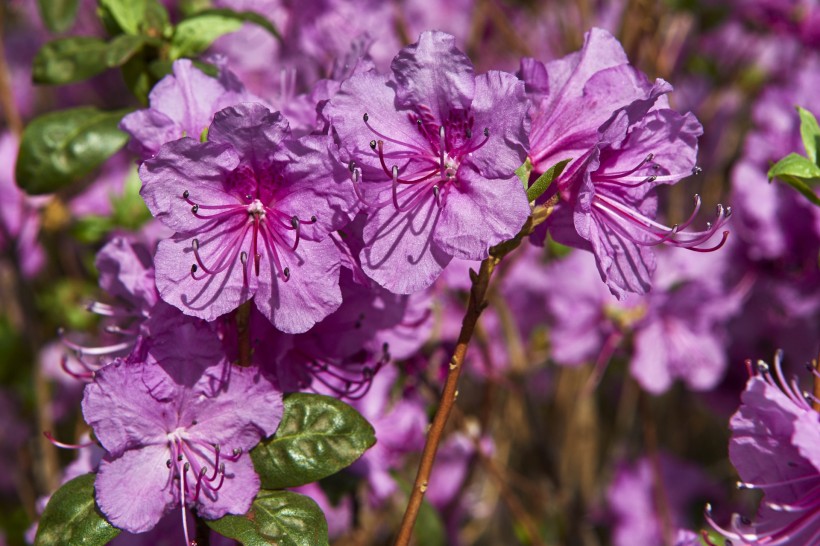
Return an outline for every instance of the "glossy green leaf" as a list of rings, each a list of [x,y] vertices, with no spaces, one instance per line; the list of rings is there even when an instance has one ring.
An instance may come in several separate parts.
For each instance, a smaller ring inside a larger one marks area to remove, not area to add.
[[[117,125],[127,110],[113,111],[102,111],[92,107],[80,107],[46,114],[33,120],[25,129],[22,136],[15,174],[18,185],[32,195],[53,192],[90,173],[123,146],[127,140],[127,135],[118,129]]]
[[[64,84],[84,80],[113,67],[122,65],[145,45],[144,37],[122,35],[109,42],[90,37],[74,37],[56,40],[45,44],[36,55],[33,66],[33,81],[39,84]]]
[[[527,190],[527,195],[528,201],[533,202],[545,192],[553,181],[563,172],[566,166],[572,159],[568,158],[558,162],[541,175],[536,180]]]
[[[328,529],[326,520],[322,511],[312,499],[289,491],[273,491],[261,490],[255,499],[250,511],[244,516],[229,515],[214,521],[206,521],[207,525],[224,536],[237,540],[244,546],[268,546],[272,544],[279,546],[328,546]]]
[[[278,31],[270,21],[258,13],[247,11],[239,12],[227,9],[211,9],[199,12],[182,21],[177,26],[171,44],[169,55],[171,59],[177,59],[183,57],[193,57],[200,54],[212,44],[215,40],[223,35],[239,30],[244,23],[249,22],[261,26],[273,35],[280,39]]]
[[[40,519],[35,540],[35,546],[49,546],[74,545],[97,546],[105,545],[122,532],[106,521],[96,505],[94,494],[95,474],[85,474],[66,483],[53,494]]]
[[[124,33],[135,35],[140,32],[140,26],[145,16],[147,0],[98,0],[100,7],[108,13],[122,30]]]
[[[777,178],[785,182],[802,194],[811,202],[817,206],[820,206],[820,199],[812,188],[820,183],[820,167],[807,158],[793,153],[778,161],[769,171],[768,176],[770,180]]]
[[[70,29],[74,23],[79,3],[79,0],[37,0],[37,5],[42,19],[47,28],[54,33],[61,33]]]
[[[801,123],[800,129],[802,140],[808,157],[816,166],[818,163],[818,149],[820,149],[820,127],[814,115],[809,111],[798,106],[797,108]]]
[[[275,436],[262,441],[251,453],[254,466],[261,479],[262,487],[268,489],[278,489],[303,485],[331,475],[350,465],[375,443],[374,429],[355,409],[338,399],[316,394],[294,393],[285,397],[283,418]]]

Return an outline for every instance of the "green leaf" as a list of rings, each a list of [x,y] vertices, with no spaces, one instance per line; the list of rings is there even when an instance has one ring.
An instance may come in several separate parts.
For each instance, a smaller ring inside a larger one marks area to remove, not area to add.
[[[768,173],[769,180],[777,178],[785,182],[802,194],[811,202],[816,206],[820,206],[820,197],[818,197],[813,188],[820,182],[820,167],[809,159],[794,153],[793,153],[778,161],[775,165],[771,167]]]
[[[74,37],[56,40],[45,44],[36,55],[33,66],[33,81],[38,84],[64,84],[84,80],[102,72],[109,68],[122,65],[145,45],[145,41],[142,37],[122,35],[108,43],[100,39],[89,37]]]
[[[797,109],[801,120],[800,129],[802,139],[808,158],[816,165],[818,165],[818,148],[820,148],[820,127],[814,115],[809,111],[798,106]]]
[[[35,546],[57,546],[65,544],[95,546],[106,544],[122,532],[107,522],[97,507],[94,498],[94,474],[85,474],[66,483],[54,493],[44,511],[40,520],[35,540]]]
[[[329,476],[350,465],[375,443],[374,429],[354,408],[337,399],[317,394],[295,393],[285,397],[283,418],[274,437],[262,441],[251,453],[254,466],[261,479],[262,488],[278,489],[303,485]]]
[[[99,6],[110,15],[124,33],[128,34],[135,35],[140,33],[140,26],[143,21],[145,16],[147,0],[98,0]]]
[[[109,42],[109,49],[107,57],[107,63],[110,68],[121,66],[127,62],[145,46],[148,41],[145,37],[141,36],[121,35]]]
[[[224,536],[237,540],[244,546],[267,546],[273,544],[280,546],[328,546],[328,529],[325,517],[318,505],[311,498],[288,491],[273,491],[261,490],[255,499],[249,512],[243,516],[229,515],[214,521],[206,521],[207,525]]]
[[[515,172],[516,176],[520,179],[525,190],[529,187],[529,178],[532,171],[532,164],[529,157],[525,161]]]
[[[127,87],[142,104],[147,106],[149,102],[149,94],[155,83],[160,79],[152,75],[151,64],[147,63],[143,56],[134,56],[122,66],[122,75]]]
[[[45,25],[51,31],[55,33],[61,33],[69,30],[75,21],[79,0],[37,0],[38,9]]]
[[[558,162],[541,175],[527,190],[527,195],[528,201],[533,202],[545,192],[549,186],[564,170],[566,166],[573,158],[569,158]]]
[[[25,129],[22,136],[15,174],[18,185],[31,194],[50,193],[90,173],[125,144],[128,136],[116,127],[127,110],[111,111],[102,111],[92,107],[80,107],[46,114],[33,120]]]
[[[281,39],[279,32],[269,20],[257,13],[249,11],[238,12],[228,9],[211,9],[199,12],[181,21],[177,26],[171,44],[169,55],[172,60],[184,57],[192,57],[200,54],[212,44],[220,36],[237,31],[246,22],[254,23],[264,28],[277,38]]]

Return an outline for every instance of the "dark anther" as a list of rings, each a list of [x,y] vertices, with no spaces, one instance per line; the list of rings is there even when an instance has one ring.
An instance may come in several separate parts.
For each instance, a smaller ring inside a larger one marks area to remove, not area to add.
[[[751,520],[744,516],[741,516],[740,521],[745,525],[749,525],[751,524]]]
[[[194,204],[191,209],[194,214],[196,214],[198,211],[198,204]]]
[[[417,119],[417,125],[420,129],[422,127],[422,123],[421,119]]]
[[[311,222],[315,222],[317,221],[317,217],[314,215],[312,215],[311,218]]]
[[[466,129],[465,134],[467,139],[471,139],[472,137],[472,132],[470,128]]]
[[[248,260],[248,255],[246,251],[242,251],[240,254],[240,260],[243,265],[246,265]]]
[[[692,170],[692,174],[694,175],[698,175],[702,173],[702,168],[698,167],[699,166],[694,166]]]
[[[184,199],[187,199],[189,196],[189,191],[187,190],[185,190],[182,195]]]
[[[199,247],[199,242],[197,238],[194,238],[192,241],[192,246],[195,251],[198,251]]]
[[[195,273],[198,269],[198,268],[197,264],[192,264],[191,269],[191,273]]]
[[[377,145],[377,143],[375,140],[371,140],[369,144],[371,148],[371,149],[375,150]]]
[[[285,267],[283,271],[283,274],[286,280],[290,278],[290,271],[289,267]]]
[[[171,459],[168,459],[166,462],[166,466],[170,469],[172,465],[172,463]]]
[[[247,201],[251,201],[253,198],[254,197],[250,194],[246,194],[245,197],[245,198]]]
[[[299,226],[299,221],[298,217],[294,215],[291,219],[291,226],[294,228],[292,229],[297,229]]]
[[[177,458],[177,460],[181,462],[183,459],[183,455],[181,454],[179,454]]]
[[[219,453],[221,448],[219,444],[215,444],[213,445],[215,453]]]
[[[366,112],[363,116],[363,118],[364,122],[368,122],[369,118],[368,114]]]
[[[241,455],[242,451],[242,449],[240,448],[234,448],[232,452],[234,456],[238,456]]]
[[[194,419],[195,420],[192,420],[191,426],[194,426],[198,424],[198,420]]]
[[[489,135],[489,128],[485,127],[483,133],[485,137],[488,137]]]
[[[183,467],[184,472],[186,472],[187,473],[190,469],[190,463],[188,462],[186,462]]]
[[[655,175],[648,177],[646,180],[646,182],[650,183],[655,181],[656,179],[657,181],[657,176],[653,176]]]
[[[356,162],[353,160],[351,160],[348,165],[350,172],[352,172],[354,171],[356,166]]]

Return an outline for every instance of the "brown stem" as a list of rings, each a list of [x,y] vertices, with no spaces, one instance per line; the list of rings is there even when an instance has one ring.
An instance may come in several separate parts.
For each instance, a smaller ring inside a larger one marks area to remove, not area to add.
[[[13,94],[11,87],[11,80],[6,59],[5,51],[2,32],[5,22],[5,2],[0,2],[0,107],[1,105],[10,129],[16,135],[21,135],[23,127],[21,118],[17,109]]]
[[[249,324],[250,309],[251,301],[241,304],[237,310],[236,318],[238,335],[238,348],[239,356],[238,365],[242,367],[248,367],[251,363],[251,355],[252,349],[251,344]]]
[[[546,220],[552,209],[547,207],[537,207],[514,238],[490,249],[489,257],[483,261],[477,274],[471,270],[472,286],[470,292],[467,309],[454,353],[449,365],[447,376],[439,405],[428,433],[421,460],[403,519],[397,535],[395,546],[408,546],[412,535],[413,528],[423,501],[424,494],[427,489],[436,453],[458,394],[458,383],[466,352],[475,330],[476,324],[487,303],[486,298],[490,279],[497,264],[510,252],[519,246],[522,240],[532,232],[536,226]]]
[[[661,526],[663,544],[670,546],[674,544],[674,527],[672,521],[671,512],[662,473],[660,454],[658,448],[657,429],[652,410],[649,406],[648,396],[641,392],[640,407],[643,419],[644,437],[653,479],[653,495]]]

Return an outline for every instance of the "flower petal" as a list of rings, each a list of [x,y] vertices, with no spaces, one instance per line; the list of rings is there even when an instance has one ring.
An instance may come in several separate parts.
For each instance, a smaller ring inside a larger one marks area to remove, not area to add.
[[[170,452],[165,445],[153,445],[125,452],[114,460],[104,459],[101,464],[95,481],[96,499],[100,509],[110,523],[119,528],[134,533],[141,533],[151,530],[170,509],[178,502],[169,482],[169,470],[166,465]]]

